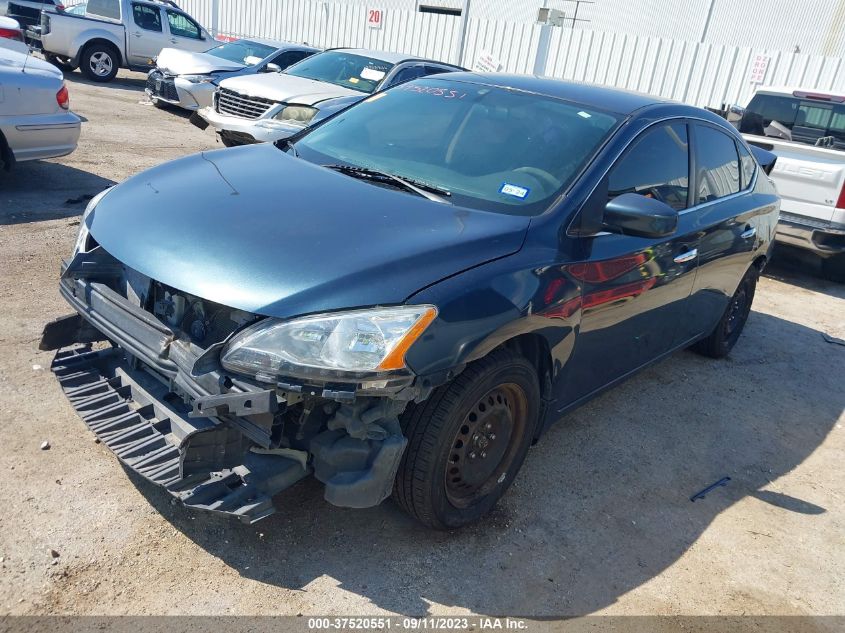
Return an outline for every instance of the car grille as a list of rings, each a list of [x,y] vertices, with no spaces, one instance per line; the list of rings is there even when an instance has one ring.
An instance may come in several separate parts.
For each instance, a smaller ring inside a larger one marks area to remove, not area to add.
[[[178,101],[179,99],[173,78],[165,77],[160,71],[152,71],[148,76],[147,83],[147,87],[153,95],[172,101]]]
[[[257,97],[247,97],[231,90],[221,88],[218,93],[216,101],[216,110],[220,113],[246,119],[258,119],[277,103],[273,101]]]
[[[830,227],[831,223],[828,221],[816,219],[781,211],[780,214],[780,219],[785,221],[818,229],[826,229]]]

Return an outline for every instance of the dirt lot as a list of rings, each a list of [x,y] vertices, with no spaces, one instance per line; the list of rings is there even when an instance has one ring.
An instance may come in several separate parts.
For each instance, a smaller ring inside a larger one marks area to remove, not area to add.
[[[845,287],[819,281],[805,262],[776,260],[761,283],[746,332],[729,360],[717,362],[681,352],[565,418],[535,447],[513,488],[487,522],[459,532],[434,534],[418,526],[390,502],[366,511],[341,510],[326,503],[316,481],[300,483],[277,500],[283,511],[251,527],[190,513],[171,504],[168,495],[127,473],[75,415],[48,370],[52,354],[36,351],[43,323],[69,311],[56,290],[59,259],[70,252],[84,203],[67,202],[164,161],[217,145],[212,133],[198,131],[182,116],[142,104],[142,75],[127,73],[109,86],[89,86],[75,72],[68,77],[72,107],[87,119],[78,151],[63,159],[23,165],[0,179],[0,447],[0,613],[170,614],[433,614],[458,613],[544,615],[581,614],[845,614],[845,347],[826,342],[821,333],[845,339]],[[689,495],[727,475],[731,484],[692,504]]]

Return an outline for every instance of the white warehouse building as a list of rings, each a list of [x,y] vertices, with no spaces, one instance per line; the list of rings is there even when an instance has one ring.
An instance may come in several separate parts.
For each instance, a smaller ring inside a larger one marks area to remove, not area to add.
[[[845,57],[845,0],[597,0],[577,2],[573,0],[469,0],[469,13],[473,18],[528,23],[536,22],[539,9],[543,6],[563,12],[563,28],[578,28],[693,41],[826,56]],[[349,4],[361,4],[371,8],[417,11],[460,13],[465,0],[344,0]]]

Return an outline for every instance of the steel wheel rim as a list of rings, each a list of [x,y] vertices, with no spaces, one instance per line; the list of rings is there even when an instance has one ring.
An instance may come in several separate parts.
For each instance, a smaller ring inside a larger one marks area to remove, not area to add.
[[[102,52],[97,52],[92,55],[89,61],[89,66],[94,74],[98,76],[106,76],[112,71],[113,65],[112,59],[108,53]]]
[[[520,445],[520,438],[524,435],[528,405],[525,390],[513,383],[505,383],[495,387],[478,399],[465,415],[450,446],[445,469],[445,483],[447,498],[454,507],[469,507],[488,494],[506,479]]]

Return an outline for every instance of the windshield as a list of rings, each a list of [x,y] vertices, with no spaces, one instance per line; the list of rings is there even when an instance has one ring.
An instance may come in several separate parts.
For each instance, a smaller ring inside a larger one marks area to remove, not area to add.
[[[341,51],[326,51],[312,56],[285,71],[286,74],[325,82],[366,93],[372,93],[394,65],[384,61]]]
[[[620,121],[613,115],[554,98],[444,79],[417,80],[375,95],[321,125],[294,144],[301,158],[324,165],[340,163],[374,169],[447,190],[454,204],[510,214],[539,215],[569,185]]]
[[[207,54],[230,61],[247,65],[246,59],[249,57],[256,57],[262,59],[266,58],[277,49],[271,46],[245,40],[238,40],[238,41],[227,43],[207,51]]]
[[[769,137],[841,150],[845,149],[845,104],[811,99],[804,99],[790,95],[756,94],[745,111],[739,124],[739,131],[743,133]]]

